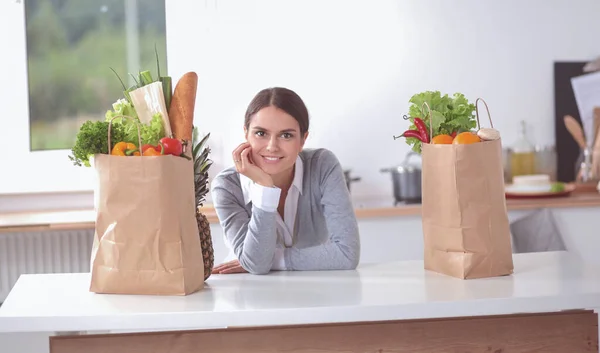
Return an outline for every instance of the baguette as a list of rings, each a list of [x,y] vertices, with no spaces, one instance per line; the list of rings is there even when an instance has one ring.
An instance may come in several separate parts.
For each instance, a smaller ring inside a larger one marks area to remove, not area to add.
[[[173,137],[181,141],[185,144],[189,143],[191,144],[193,129],[194,112],[197,88],[198,77],[195,72],[188,72],[181,77],[175,87],[168,113]]]

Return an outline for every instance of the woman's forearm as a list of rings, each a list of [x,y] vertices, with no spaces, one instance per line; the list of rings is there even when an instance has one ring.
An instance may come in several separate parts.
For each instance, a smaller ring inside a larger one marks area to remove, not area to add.
[[[277,207],[280,193],[280,189],[264,187],[255,184],[251,189],[252,209],[250,218],[245,208],[236,201],[234,196],[225,188],[214,187],[213,196],[220,201],[215,203],[215,208],[226,237],[231,245],[237,258],[244,269],[253,274],[265,274],[269,272],[273,264],[277,238],[276,227]]]
[[[329,243],[307,248],[293,248],[285,249],[284,254],[286,266],[288,270],[349,270],[357,268],[360,258],[360,248],[359,244],[347,244],[343,243],[329,242]]]

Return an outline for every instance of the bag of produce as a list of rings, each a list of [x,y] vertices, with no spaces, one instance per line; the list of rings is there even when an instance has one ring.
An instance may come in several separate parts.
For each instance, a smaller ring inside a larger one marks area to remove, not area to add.
[[[196,223],[195,208],[193,162],[176,154],[161,155],[156,152],[144,153],[130,157],[126,144],[125,149],[111,154],[98,154],[94,156],[94,166],[98,177],[95,234],[92,253],[90,290],[99,293],[172,295],[186,295],[202,289],[204,281],[204,268],[198,228]],[[109,145],[111,142],[110,133],[112,120],[109,124]],[[150,148],[142,152],[151,152]]]
[[[420,142],[413,148],[422,152],[422,220],[424,240],[424,269],[463,279],[490,277],[513,274],[513,265],[509,223],[505,198],[501,139],[498,131],[494,129],[487,104],[479,97],[473,106],[457,93],[453,99],[435,92],[429,92],[421,99],[415,98],[413,102],[419,104],[412,107],[412,118],[415,130],[403,134],[414,139],[408,143]],[[490,128],[480,127],[478,104],[480,100],[484,103],[490,120]],[[445,99],[449,102],[438,102]],[[475,109],[475,117],[471,116]]]
[[[210,134],[200,139],[193,123],[198,78],[195,72],[184,73],[172,93],[170,76],[153,79],[148,71],[140,72],[138,84],[124,90],[124,98],[118,99],[106,114],[104,121],[87,121],[81,126],[69,157],[76,166],[93,167],[98,179],[94,193],[96,217],[95,232],[90,261],[91,280],[89,290],[98,293],[153,295],[185,295],[201,290],[212,269],[214,258],[209,223],[201,208],[208,189],[208,170],[212,163],[209,157],[210,150],[205,144]]]

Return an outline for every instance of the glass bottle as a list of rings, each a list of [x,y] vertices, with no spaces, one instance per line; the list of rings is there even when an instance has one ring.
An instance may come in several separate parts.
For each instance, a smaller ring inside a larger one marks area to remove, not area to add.
[[[525,121],[521,121],[521,130],[517,141],[513,146],[511,156],[511,172],[512,176],[535,174],[535,151],[533,145],[528,138],[526,125]]]
[[[591,182],[597,180],[597,177],[593,168],[592,159],[592,152],[587,147],[581,151],[579,156],[576,162],[575,168],[575,174],[576,176],[575,181],[580,183],[584,183]]]

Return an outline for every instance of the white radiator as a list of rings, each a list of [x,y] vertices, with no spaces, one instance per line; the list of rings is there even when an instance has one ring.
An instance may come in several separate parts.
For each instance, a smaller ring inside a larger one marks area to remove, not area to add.
[[[42,273],[68,273],[89,272],[90,262],[90,254],[94,233],[93,229],[80,230],[0,233],[0,302],[4,301],[13,286],[21,274]]]

